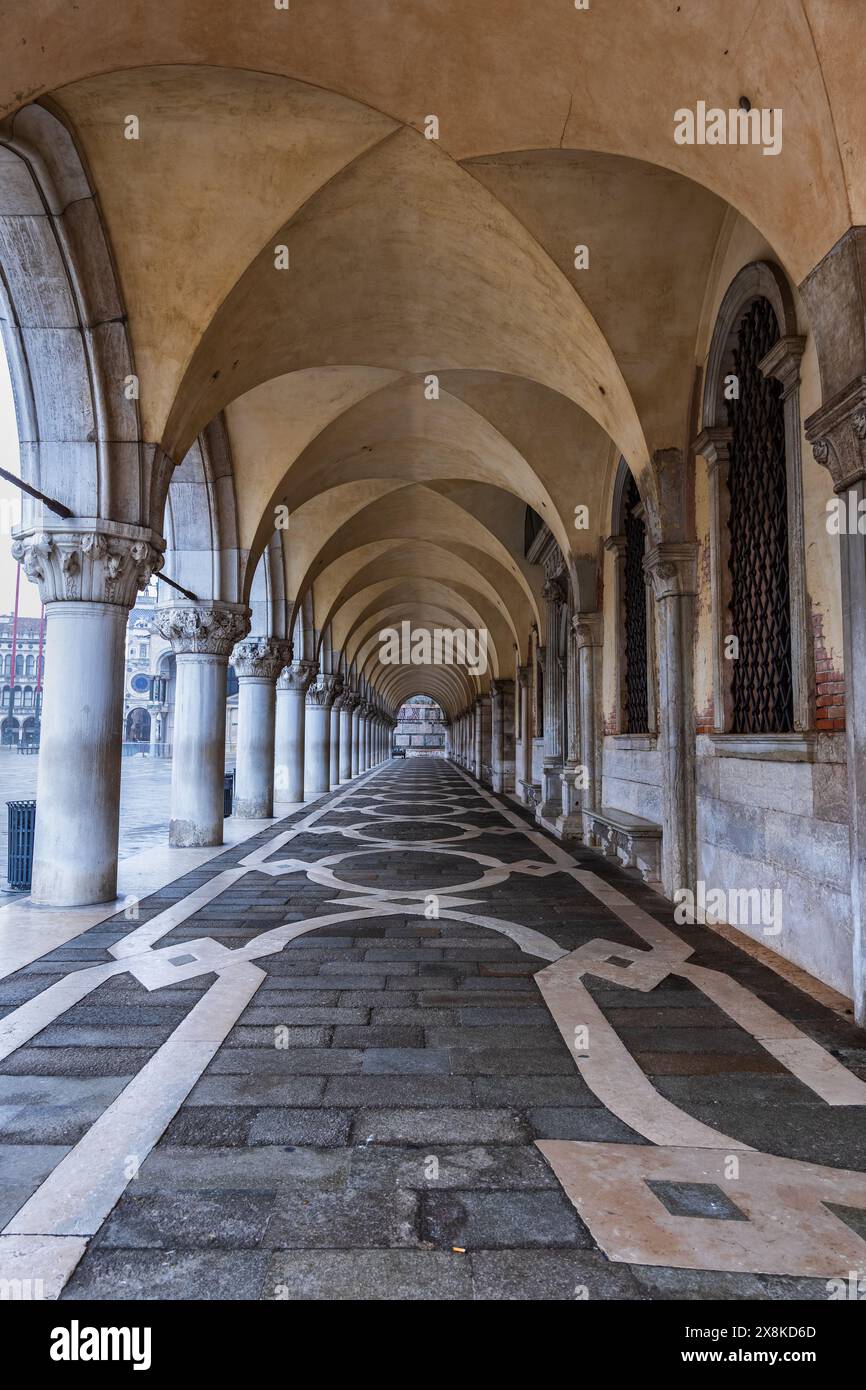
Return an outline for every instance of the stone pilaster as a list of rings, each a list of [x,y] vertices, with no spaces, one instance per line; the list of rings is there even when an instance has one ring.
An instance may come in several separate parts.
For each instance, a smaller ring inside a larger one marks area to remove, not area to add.
[[[564,579],[557,574],[548,577],[544,587],[544,596],[547,607],[544,684],[544,749],[542,802],[538,810],[538,820],[554,823],[562,810],[560,777],[563,769],[562,721],[564,692],[564,669],[558,652],[561,611],[567,600],[567,589]]]
[[[806,430],[816,461],[828,470],[834,491],[844,503],[843,518],[848,523],[839,528],[841,572],[850,849],[853,977],[853,996],[857,1023],[866,1027],[866,537],[857,527],[866,525],[866,374],[853,381],[806,421]]]
[[[663,813],[662,876],[665,894],[672,897],[678,888],[694,888],[696,878],[695,747],[693,696],[693,647],[696,591],[696,544],[683,542],[657,545],[647,553],[643,565],[652,580],[657,610],[660,709],[658,747],[661,761]]]

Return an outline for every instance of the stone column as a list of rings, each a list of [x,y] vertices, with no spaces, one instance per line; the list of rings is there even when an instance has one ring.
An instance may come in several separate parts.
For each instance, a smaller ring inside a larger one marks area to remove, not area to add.
[[[352,775],[353,731],[353,714],[359,701],[357,695],[348,689],[342,694],[340,712],[341,718],[339,764],[339,779],[341,783],[350,781]]]
[[[285,667],[277,680],[276,696],[275,771],[275,801],[296,804],[304,801],[305,730],[306,694],[316,672],[315,662],[300,660]]]
[[[331,707],[334,697],[334,677],[323,673],[309,689],[307,695],[305,765],[305,794],[311,797],[330,791],[330,725]]]
[[[362,733],[365,705],[360,696],[356,696],[352,732],[351,769],[352,776],[356,777],[362,770]]]
[[[223,841],[223,796],[225,765],[226,679],[229,654],[248,626],[248,610],[238,605],[216,602],[208,604],[187,601],[156,611],[153,630],[172,644],[177,666],[173,745],[171,821],[169,831],[169,844],[180,847],[220,845]]]
[[[575,614],[572,622],[577,650],[578,668],[578,716],[580,761],[583,772],[583,786],[579,801],[582,811],[600,809],[602,797],[601,721],[600,714],[601,689],[599,680],[601,651],[603,636],[603,620],[601,612]],[[584,821],[582,832],[587,835],[587,826]]]
[[[333,700],[330,713],[330,746],[329,779],[331,789],[338,788],[340,777],[341,717],[343,690],[343,678],[338,675],[334,677]]]
[[[559,576],[548,577],[543,591],[547,606],[544,685],[544,749],[542,801],[537,818],[555,822],[562,810],[560,778],[563,766],[562,730],[563,674],[557,651],[559,638],[560,610],[566,599],[566,589],[563,581]]]
[[[841,571],[847,760],[854,1011],[857,1024],[866,1027],[866,536],[860,528],[866,528],[866,374],[842,389],[806,421],[806,430],[816,461],[829,470],[834,491],[842,504],[839,536]]]
[[[11,550],[37,588],[46,611],[46,653],[36,798],[38,803],[31,898],[38,904],[59,907],[112,901],[116,896],[126,623],[136,596],[163,562],[151,531],[108,521],[73,518],[52,530],[19,529]]]
[[[524,804],[530,804],[530,797],[527,789],[532,779],[532,733],[530,713],[530,686],[532,670],[531,666],[519,666],[517,673],[517,690],[520,738],[520,748],[519,765],[516,776],[517,780],[517,790]]]
[[[492,716],[492,785],[494,793],[514,790],[514,740],[513,735],[514,713],[514,680],[498,679],[491,682]]]
[[[250,637],[237,644],[230,659],[238,679],[238,735],[233,812],[240,818],[270,818],[273,814],[274,792],[276,688],[277,676],[291,658],[291,644],[266,637]]]
[[[697,546],[692,543],[667,543],[656,546],[647,553],[643,564],[653,583],[657,613],[659,685],[659,723],[658,746],[662,771],[663,828],[662,853],[662,878],[665,895],[672,897],[679,888],[695,889],[696,871],[695,779],[695,745],[693,699],[693,650],[695,611]]]

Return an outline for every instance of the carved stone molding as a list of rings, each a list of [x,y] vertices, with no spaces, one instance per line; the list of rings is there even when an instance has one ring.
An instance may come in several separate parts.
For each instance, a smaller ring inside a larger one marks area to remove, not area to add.
[[[532,667],[527,665],[517,667],[516,677],[518,685],[523,689],[528,689],[531,681]]]
[[[106,521],[76,518],[55,529],[19,530],[12,542],[12,555],[21,564],[28,579],[37,584],[41,601],[46,604],[62,601],[94,602],[131,608],[138,592],[144,590],[152,577],[163,565],[162,542],[149,530]]]
[[[301,659],[286,665],[279,675],[277,682],[277,689],[291,691],[305,695],[317,672],[316,662]]]
[[[840,493],[866,479],[866,375],[857,378],[835,397],[806,420],[805,428],[816,462],[827,468],[831,475],[835,492]]]
[[[361,697],[357,692],[347,689],[343,694],[341,698],[341,708],[347,712],[351,712],[357,708],[361,702]]]
[[[644,570],[651,578],[656,599],[660,600],[670,597],[679,597],[697,594],[697,577],[696,568],[697,544],[690,542],[661,544],[648,551],[644,559]]]
[[[241,641],[234,649],[231,656],[231,663],[239,679],[259,679],[275,681],[285,666],[291,661],[292,647],[291,642],[265,637],[250,637]]]
[[[242,606],[227,603],[199,604],[188,602],[162,608],[155,612],[151,628],[153,632],[169,641],[176,655],[205,654],[227,659],[238,641],[248,631],[250,610]]]

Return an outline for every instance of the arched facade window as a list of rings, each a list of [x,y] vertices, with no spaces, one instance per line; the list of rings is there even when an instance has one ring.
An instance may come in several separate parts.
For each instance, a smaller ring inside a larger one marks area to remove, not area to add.
[[[656,718],[654,644],[651,596],[644,569],[644,559],[647,549],[647,531],[644,507],[636,481],[625,463],[621,459],[615,485],[612,513],[613,533],[605,544],[614,556],[614,579],[613,612],[617,615],[616,674],[615,686],[617,694],[616,731],[622,735],[645,736],[654,734]]]
[[[27,677],[31,677],[35,676],[35,658],[32,654],[27,656],[25,674]]]
[[[733,280],[719,309],[708,360],[703,408],[704,428],[695,445],[709,467],[711,593],[713,607],[714,721],[717,732],[735,735],[785,735],[812,728],[814,701],[813,657],[806,590],[799,405],[799,365],[805,340],[798,336],[791,292],[779,268],[763,262],[746,266]]]

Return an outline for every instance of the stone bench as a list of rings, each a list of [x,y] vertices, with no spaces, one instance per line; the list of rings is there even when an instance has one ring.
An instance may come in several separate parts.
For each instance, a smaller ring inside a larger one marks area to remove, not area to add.
[[[646,883],[654,887],[660,885],[662,826],[625,811],[609,807],[603,807],[599,810],[584,811],[584,817],[588,827],[588,844],[599,847],[606,856],[615,857],[627,867],[637,869]]]

